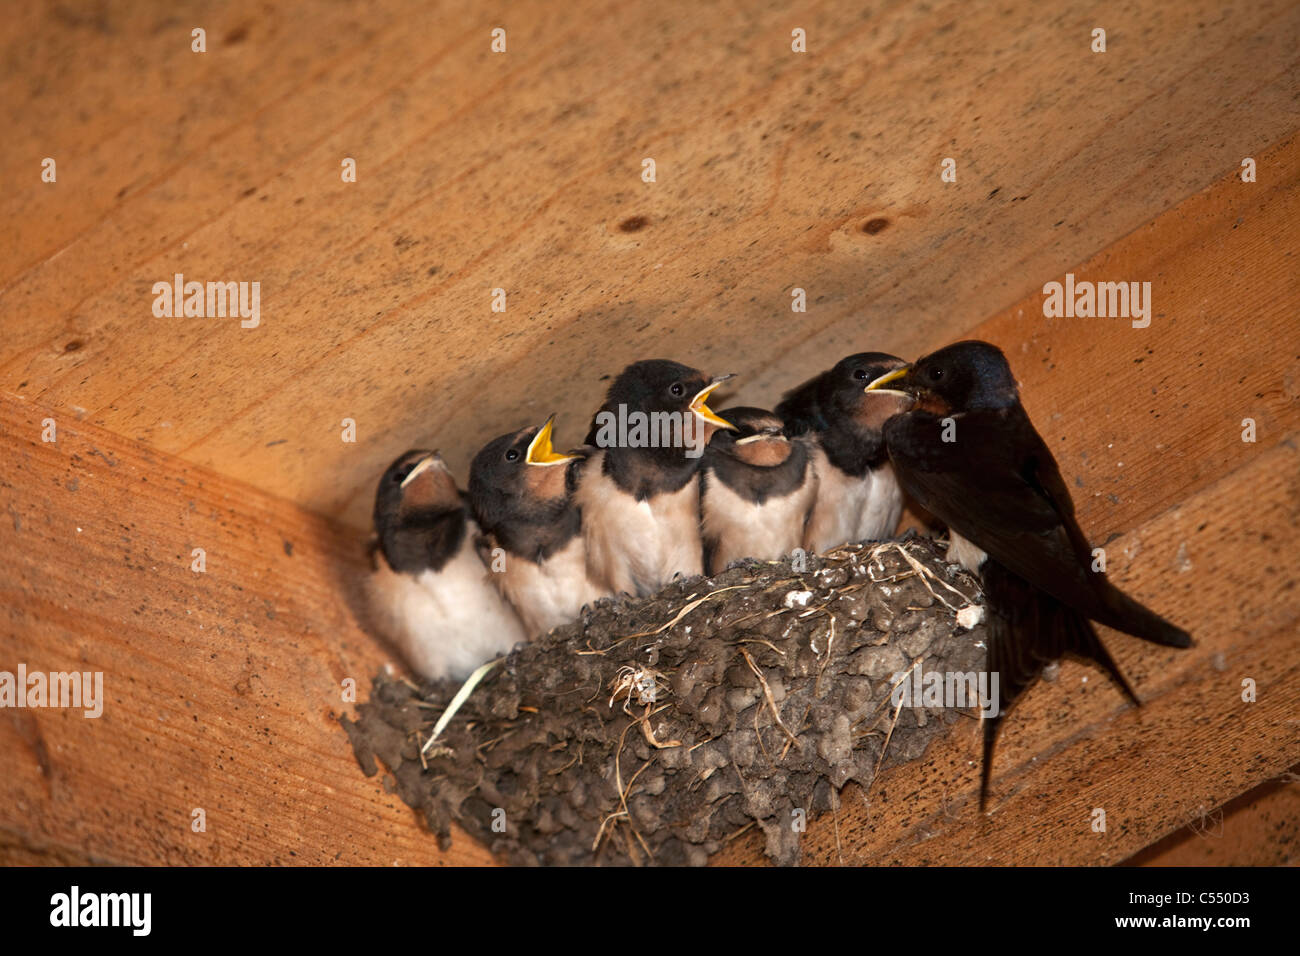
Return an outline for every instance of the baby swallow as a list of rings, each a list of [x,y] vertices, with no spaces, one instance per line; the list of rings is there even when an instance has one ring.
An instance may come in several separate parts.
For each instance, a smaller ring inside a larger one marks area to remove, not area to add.
[[[376,539],[372,552],[373,571],[367,584],[372,614],[385,635],[401,650],[412,669],[425,678],[462,680],[481,664],[508,651],[526,638],[520,621],[487,580],[488,574],[476,551],[475,541],[478,531],[448,469],[436,452],[408,451],[387,468],[377,488],[373,516]]]
[[[805,533],[804,547],[819,554],[844,543],[889,538],[897,528],[903,506],[902,494],[891,466],[881,430],[886,420],[907,406],[906,400],[895,394],[866,392],[865,386],[886,372],[905,366],[904,360],[884,353],[868,352],[847,356],[830,369],[787,393],[775,410],[791,436],[810,434],[816,441],[812,461],[818,484],[816,501]]]
[[[576,619],[583,607],[610,593],[588,576],[580,513],[573,496],[582,455],[557,453],[552,446],[553,415],[540,427],[531,427],[495,438],[477,454],[470,469],[469,502],[491,545],[505,551],[504,567],[491,576],[522,618],[530,638]]]
[[[729,375],[710,378],[696,370],[669,360],[646,360],[629,365],[612,383],[604,405],[596,415],[586,443],[595,449],[583,466],[577,496],[582,513],[588,560],[594,576],[611,590],[645,597],[680,575],[688,577],[702,573],[702,544],[699,527],[699,468],[705,446],[715,430],[733,427],[707,407],[706,399]]]
[[[1069,650],[1098,662],[1136,703],[1141,703],[1093,628],[1091,620],[1158,644],[1185,649],[1191,645],[1190,635],[1115,588],[1103,573],[1094,572],[1092,549],[1076,521],[1071,496],[1048,447],[1035,430],[1019,400],[1018,387],[1003,353],[990,343],[969,341],[946,347],[908,366],[884,374],[867,386],[870,391],[893,390],[915,401],[912,408],[885,423],[885,441],[904,490],[950,528],[950,557],[980,575],[990,611],[988,669],[999,674],[1002,712],[985,723],[981,810],[985,806],[994,745],[1001,718],[1047,664]]]
[[[746,557],[767,560],[780,559],[802,546],[806,524],[816,498],[817,481],[811,466],[811,440],[803,437],[792,439],[786,435],[781,419],[770,411],[741,406],[717,413],[736,428],[718,432],[705,449],[701,479],[701,525],[707,574],[717,574],[733,562]]]

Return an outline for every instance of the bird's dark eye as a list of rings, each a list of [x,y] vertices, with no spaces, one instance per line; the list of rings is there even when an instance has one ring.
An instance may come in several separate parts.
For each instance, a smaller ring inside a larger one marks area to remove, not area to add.
[[[867,370],[860,368],[854,370],[853,375],[856,380],[866,380],[868,377]]]
[[[935,381],[942,379],[943,375],[943,369],[937,367],[930,370],[930,378]]]
[[[505,456],[506,460],[512,462],[518,460],[519,456],[519,450],[511,448],[513,449],[508,450]]]
[[[675,383],[670,386],[669,392],[675,397],[681,397],[684,393],[684,386],[680,383]]]

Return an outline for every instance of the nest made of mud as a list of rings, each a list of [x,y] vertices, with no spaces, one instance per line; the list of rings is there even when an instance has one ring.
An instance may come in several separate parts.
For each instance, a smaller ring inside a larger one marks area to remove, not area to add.
[[[576,622],[515,650],[480,682],[435,742],[431,729],[460,687],[443,683],[420,687],[381,674],[355,722],[342,718],[362,769],[373,776],[376,756],[389,771],[388,786],[419,812],[446,846],[452,819],[510,863],[701,864],[726,842],[756,825],[766,834],[766,852],[780,864],[797,863],[801,822],[824,811],[849,779],[867,788],[880,768],[917,758],[936,735],[974,709],[899,707],[890,699],[898,672],[972,672],[984,668],[983,628],[962,626],[977,620],[978,584],[960,569],[946,564],[932,540],[920,539],[844,547],[824,556],[808,556],[800,572],[790,562],[744,562],[714,577],[677,582],[648,599],[601,601]]]

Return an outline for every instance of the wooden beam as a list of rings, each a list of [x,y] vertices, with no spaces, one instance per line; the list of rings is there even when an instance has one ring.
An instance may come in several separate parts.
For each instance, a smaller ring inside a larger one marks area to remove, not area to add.
[[[1206,810],[1201,817],[1125,861],[1130,866],[1257,866],[1300,865],[1300,764],[1278,778],[1271,779],[1220,807]]]
[[[110,688],[127,687],[99,723],[72,719],[62,712],[10,712],[2,722],[10,752],[23,755],[2,804],[13,809],[0,826],[34,853],[77,853],[112,862],[323,860],[341,833],[350,837],[342,860],[443,859],[407,812],[360,775],[332,718],[343,674],[364,680],[382,656],[357,628],[338,583],[359,573],[356,551],[336,528],[282,503],[47,409],[5,398],[3,475],[10,521],[1,523],[0,577],[10,606],[2,659],[57,670],[83,661],[106,672]],[[1292,139],[1267,156],[1274,177],[1251,194],[1229,177],[1076,271],[1079,276],[1169,274],[1157,287],[1166,311],[1145,331],[1102,320],[1047,321],[1034,317],[1037,297],[992,319],[977,332],[1013,351],[1032,415],[1056,446],[1066,474],[1078,477],[1080,514],[1096,540],[1194,494],[1198,504],[1174,512],[1184,524],[1211,505],[1244,509],[1232,519],[1258,536],[1242,542],[1216,523],[1149,556],[1168,527],[1157,522],[1120,538],[1116,574],[1133,551],[1138,591],[1154,585],[1153,603],[1177,617],[1163,590],[1168,581],[1197,583],[1207,623],[1192,629],[1252,635],[1283,662],[1294,657],[1280,639],[1294,623],[1295,591],[1279,592],[1271,604],[1230,573],[1237,591],[1216,588],[1204,551],[1256,575],[1271,567],[1269,551],[1295,523],[1284,496],[1267,520],[1258,512],[1259,489],[1289,464],[1280,436],[1297,425],[1293,354],[1274,345],[1287,337],[1290,298],[1266,294],[1286,257],[1274,239],[1297,214],[1297,150]],[[1096,711],[1061,710],[1052,687],[1028,697],[1002,747],[999,766],[1016,768],[1065,745],[1074,729],[1107,721],[1119,700],[1103,688]],[[881,783],[881,801],[906,779],[954,799],[973,792],[970,741],[952,738],[938,772],[903,768]],[[1222,301],[1252,332],[1223,339],[1211,323],[1192,324],[1201,276],[1221,283]],[[1235,777],[1175,809],[1190,818],[1277,768],[1288,754],[1265,750],[1261,766],[1234,767]],[[1204,667],[1205,648],[1170,661],[1119,638],[1114,650],[1147,694],[1156,667]],[[900,819],[854,821],[851,800],[840,826],[909,833],[926,814],[918,805]],[[1130,852],[1187,820],[1156,816],[1103,857]],[[1252,601],[1268,609],[1249,632],[1216,615]],[[187,833],[187,804],[208,807],[212,824],[206,844]],[[1250,413],[1259,422],[1259,443],[1242,444],[1238,416]],[[876,858],[890,847],[846,842],[855,861]],[[819,823],[809,835],[809,858],[830,859]],[[193,547],[204,547],[210,558],[205,576],[188,571]],[[487,860],[462,834],[451,859]],[[59,443],[40,443],[41,420],[55,415]],[[303,816],[281,788],[297,786],[310,812]],[[1213,728],[1240,745],[1246,724]],[[1175,710],[1159,719],[1163,733],[1189,717]],[[95,814],[90,794],[120,793]],[[945,858],[978,858],[977,851],[947,849]],[[1153,407],[1165,417],[1154,430],[1144,423]],[[1232,645],[1214,651],[1246,655],[1254,645]],[[1132,771],[1133,762],[1115,757],[1111,772]],[[1089,673],[1066,667],[1061,686]],[[1214,484],[1214,477],[1234,468],[1232,485]],[[1224,379],[1220,368],[1239,369],[1238,381]],[[1065,841],[1071,853],[1099,847]],[[1104,368],[1106,392],[1089,371]],[[1258,630],[1272,620],[1274,638]],[[1122,395],[1151,396],[1130,404]]]
[[[874,346],[912,355],[973,330],[1010,352],[1031,414],[1058,454],[1088,533],[1111,550],[1111,574],[1197,634],[1199,647],[1182,655],[1107,636],[1148,705],[1132,711],[1096,672],[1072,663],[1022,701],[999,749],[992,820],[975,818],[975,731],[950,735],[920,761],[894,770],[807,835],[808,862],[1117,862],[1295,763],[1297,602],[1288,555],[1300,518],[1295,481],[1300,405],[1295,224],[1300,218],[1294,36],[1300,9],[1279,0],[1228,12],[1208,0],[1124,10],[1105,58],[1087,51],[1088,14],[1044,15],[1026,0],[992,11],[961,4],[809,7],[810,55],[789,54],[789,11],[772,5],[740,23],[724,8],[687,20],[648,4],[512,5],[509,57],[493,58],[477,11],[382,0],[368,16],[233,4],[210,23],[210,53],[190,54],[187,26],[141,7],[88,18],[32,6],[0,24],[6,181],[30,183],[0,197],[11,230],[0,236],[0,668],[103,670],[109,703],[94,721],[63,710],[0,711],[0,860],[122,863],[491,862],[462,832],[445,854],[402,804],[360,773],[336,721],[345,677],[360,684],[388,657],[356,624],[357,537],[307,509],[362,524],[373,478],[404,447],[436,440],[461,467],[484,437],[558,408],[575,434],[598,398],[601,374],[653,351],[746,375],[737,400],[762,403],[839,353]],[[192,278],[264,282],[264,326],[246,333],[220,320],[155,320],[149,287],[179,271]],[[1078,279],[1152,281],[1155,313],[1147,330],[1116,320],[1044,320],[1039,288],[1067,263]],[[30,157],[57,156],[59,183],[38,183]],[[500,284],[511,296],[505,315],[488,312],[487,290]],[[359,182],[338,181],[339,158],[357,153]],[[792,285],[809,289],[810,312],[787,312]],[[637,178],[644,155],[660,161],[653,189]],[[958,157],[958,183],[940,184],[937,163]],[[337,440],[342,417],[359,421],[358,444]],[[1259,182],[1239,181],[1242,157],[1258,160]],[[1242,678],[1257,680],[1258,703],[1239,702]],[[1107,809],[1108,832],[1091,832],[1093,808]],[[1258,442],[1241,442],[1242,418],[1255,420]],[[192,548],[205,549],[207,572],[191,572]],[[721,859],[755,862],[743,841]],[[58,442],[41,442],[43,419],[56,420]],[[207,832],[190,830],[193,809],[206,810]]]
[[[133,864],[489,863],[492,858],[460,831],[446,854],[381,780],[364,778],[336,717],[347,709],[342,682],[351,677],[362,697],[387,656],[357,625],[350,590],[363,568],[358,537],[300,509],[85,423],[0,394],[0,605],[0,670],[101,671],[106,701],[98,719],[67,709],[0,710],[0,862],[70,861]],[[54,416],[56,442],[42,442],[43,420]],[[206,832],[191,831],[195,808],[205,811]],[[195,548],[205,551],[206,573],[192,571]]]
[[[578,441],[611,373],[633,359],[666,353],[714,370],[739,372],[735,400],[760,405],[839,355],[873,347],[908,355],[957,335],[1254,156],[1261,164],[1254,199],[1277,177],[1262,152],[1298,126],[1294,95],[1300,6],[1280,0],[1225,7],[1214,0],[1133,3],[1107,14],[1108,53],[1091,52],[1095,13],[1023,0],[979,6],[964,2],[784,5],[695,5],[688,14],[651,2],[511,2],[506,55],[489,52],[492,17],[472,4],[387,0],[357,12],[242,0],[207,15],[208,53],[190,52],[190,25],[153,6],[111,6],[88,18],[38,4],[0,22],[0,100],[7,130],[0,235],[0,388],[93,422],[360,528],[374,477],[402,450],[427,443],[442,447],[459,474],[486,439],[559,410],[561,441]],[[246,331],[230,319],[155,318],[151,287],[179,272],[192,280],[261,282],[261,327]],[[340,453],[339,422],[354,418],[360,440]],[[58,183],[39,181],[40,158],[58,160]],[[808,30],[808,54],[791,53],[792,26]],[[358,160],[357,183],[340,181],[342,158]],[[807,290],[808,312],[791,312],[791,288]],[[491,312],[491,289],[508,292],[507,312]],[[957,182],[940,180],[942,159],[957,161]],[[640,180],[645,157],[657,160],[655,184]],[[1219,291],[1193,283],[1207,303]]]

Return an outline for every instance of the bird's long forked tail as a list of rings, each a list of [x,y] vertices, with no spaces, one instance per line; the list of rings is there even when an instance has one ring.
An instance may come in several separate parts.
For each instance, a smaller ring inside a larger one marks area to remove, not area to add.
[[[1179,648],[1190,648],[1193,642],[1191,635],[1134,599],[1104,579],[1099,593],[1107,613],[1096,617],[1099,622],[1120,631],[1160,645]]]
[[[993,560],[988,560],[982,569],[983,586],[990,611],[988,631],[988,671],[999,675],[1000,706],[997,714],[983,718],[983,756],[980,793],[980,812],[985,812],[997,735],[1003,721],[1020,695],[1033,684],[1046,666],[1070,652],[1095,662],[1104,669],[1136,705],[1142,704],[1138,695],[1098,636],[1089,619],[1031,585]]]

